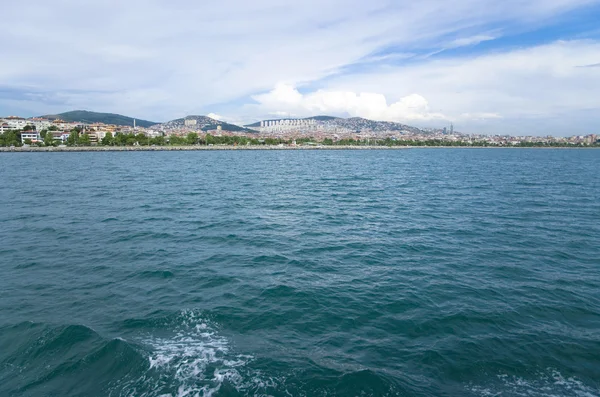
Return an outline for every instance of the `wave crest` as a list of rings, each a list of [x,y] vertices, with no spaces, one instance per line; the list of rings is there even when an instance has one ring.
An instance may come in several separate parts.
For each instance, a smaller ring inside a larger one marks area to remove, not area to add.
[[[155,334],[141,339],[139,343],[148,349],[148,371],[139,379],[124,386],[122,390],[128,396],[152,397],[159,396],[164,397],[211,396],[226,385],[239,391],[247,387],[246,365],[253,360],[252,356],[234,353],[227,338],[219,334],[217,325],[204,317],[201,313],[191,310],[180,313],[172,322],[175,326],[167,330],[157,329]]]

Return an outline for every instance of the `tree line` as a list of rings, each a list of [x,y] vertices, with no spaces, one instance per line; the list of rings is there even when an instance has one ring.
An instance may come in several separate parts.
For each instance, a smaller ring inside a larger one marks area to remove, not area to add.
[[[439,139],[419,140],[386,138],[382,139],[356,139],[348,138],[337,140],[326,138],[319,142],[312,137],[305,137],[293,139],[269,138],[261,138],[237,135],[233,136],[214,136],[210,134],[199,136],[196,132],[191,132],[185,136],[163,136],[149,137],[142,133],[123,133],[119,132],[115,134],[108,132],[97,144],[105,146],[141,146],[190,145],[238,145],[242,146],[249,145],[290,145],[295,141],[297,145],[354,146],[422,146],[445,147],[495,147],[500,145],[483,141],[448,141]],[[69,146],[88,146],[92,144],[89,133],[78,127],[71,130],[65,144]],[[36,130],[28,127],[22,131],[18,130],[9,130],[0,134],[0,146],[22,146],[21,133]],[[522,141],[515,145],[505,145],[512,147],[569,147],[600,146],[599,142],[592,144],[574,144],[559,142],[528,142]],[[54,139],[53,132],[58,130],[54,125],[40,132],[41,142],[36,142],[37,146],[57,146],[64,143],[60,140]],[[25,140],[24,144],[35,144],[29,140]]]

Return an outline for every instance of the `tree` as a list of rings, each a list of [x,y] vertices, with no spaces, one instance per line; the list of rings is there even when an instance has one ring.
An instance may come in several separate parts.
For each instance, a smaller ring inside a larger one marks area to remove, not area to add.
[[[48,146],[53,146],[54,144],[54,137],[52,132],[46,132],[44,135],[43,140],[45,145]]]
[[[49,127],[48,130],[49,131],[58,131],[58,127],[54,125],[53,125]]]
[[[165,138],[162,136],[159,136],[152,138],[150,141],[151,144],[154,145],[160,146],[165,144]]]
[[[75,145],[78,143],[79,139],[79,134],[77,130],[76,129],[72,129],[67,139],[67,145]]]
[[[115,142],[113,143],[120,146],[124,146],[126,144],[127,140],[127,136],[124,134],[120,132],[119,132],[115,134],[113,142]]]
[[[176,135],[172,135],[170,136],[169,137],[169,144],[172,145],[180,145],[185,143],[185,138],[180,137]]]
[[[28,138],[27,137],[24,141],[24,144],[30,145],[32,144],[32,140]]]
[[[187,136],[186,140],[188,144],[193,145],[197,143],[198,141],[198,134],[194,132],[190,132]]]
[[[126,135],[126,145],[132,146],[136,144],[137,140],[136,136],[132,133],[130,133]]]
[[[31,131],[35,131],[35,126],[31,125],[26,125],[23,129],[24,132]]]
[[[111,132],[107,132],[105,136],[102,138],[101,143],[101,144],[106,146],[110,146],[114,145],[114,140],[113,136]]]
[[[9,130],[0,135],[0,146],[9,146],[13,145],[16,146],[20,146],[22,145],[21,138],[21,132],[16,130]]]
[[[145,134],[141,133],[138,133],[135,137],[136,141],[139,145],[143,145],[148,143],[148,139]]]
[[[86,132],[79,137],[79,144],[83,145],[84,146],[89,146],[91,143],[89,135]]]

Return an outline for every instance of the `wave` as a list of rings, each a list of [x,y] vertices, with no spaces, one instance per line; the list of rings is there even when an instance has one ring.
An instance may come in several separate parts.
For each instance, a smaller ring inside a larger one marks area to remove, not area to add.
[[[0,330],[0,395],[19,396],[58,395],[72,395],[126,397],[202,397],[221,395],[241,395],[245,396],[268,395],[275,396],[298,395],[305,396],[339,394],[346,395],[359,391],[365,395],[401,395],[402,388],[392,379],[367,369],[335,370],[298,357],[295,365],[263,357],[259,359],[236,350],[229,339],[220,332],[220,326],[205,313],[194,309],[167,315],[157,313],[150,318],[128,320],[121,324],[123,333],[131,336],[127,338],[104,338],[90,327],[79,325],[52,326],[44,324],[26,323]]]
[[[165,335],[149,335],[139,341],[148,348],[148,367],[146,373],[138,379],[125,385],[123,389],[124,395],[137,395],[141,397],[164,396],[211,396],[226,383],[237,389],[244,386],[244,377],[239,369],[244,367],[252,360],[252,356],[234,353],[227,338],[216,332],[217,326],[198,312],[190,310],[182,312],[174,318],[165,320],[175,325],[173,329],[155,330]]]
[[[106,338],[90,327],[82,325],[52,325],[28,322],[0,328],[0,396],[75,395],[122,397],[200,397],[223,395],[268,395],[275,396],[296,395],[305,396],[350,395],[380,396],[387,395],[455,395],[484,397],[501,396],[521,396],[600,397],[598,385],[564,374],[555,369],[519,374],[501,373],[486,380],[468,383],[450,379],[443,380],[452,389],[438,388],[425,379],[422,374],[408,373],[387,373],[349,363],[342,365],[337,361],[315,360],[301,356],[282,358],[256,357],[238,350],[209,313],[196,310],[187,310],[174,313],[157,312],[145,318],[128,320],[120,324],[122,333],[128,337]]]
[[[144,358],[134,346],[124,340],[118,338],[106,340],[91,328],[83,325],[68,325],[54,326],[38,323],[26,322],[0,329],[0,370],[0,395],[30,396],[45,395],[103,395],[98,391],[107,386],[114,377],[123,377],[145,363]]]
[[[228,339],[218,333],[218,326],[199,312],[190,310],[157,319],[128,321],[125,325],[126,329],[134,329],[137,335],[127,340],[119,337],[110,339],[104,338],[91,328],[83,325],[66,325],[56,326],[28,322],[0,329],[0,395],[93,395],[154,397],[212,396],[223,387],[239,393],[273,385],[273,381],[262,378],[246,366],[254,357],[234,352]]]
[[[175,275],[172,271],[166,270],[148,270],[138,273],[140,274],[135,274],[135,276],[143,279],[152,278],[160,278],[167,279],[175,277]]]
[[[487,397],[505,396],[524,397],[596,397],[600,396],[600,389],[594,387],[584,383],[576,377],[572,376],[565,376],[557,370],[552,368],[549,368],[544,371],[538,371],[534,376],[529,378],[501,373],[497,375],[495,379],[484,384],[469,384],[467,388],[474,396]]]

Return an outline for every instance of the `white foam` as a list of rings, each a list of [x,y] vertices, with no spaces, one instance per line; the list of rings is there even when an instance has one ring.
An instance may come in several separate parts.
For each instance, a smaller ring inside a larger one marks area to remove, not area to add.
[[[151,351],[149,358],[150,370],[154,370],[158,374],[159,382],[157,389],[161,390],[177,387],[177,393],[163,394],[164,397],[198,397],[211,396],[220,389],[224,382],[228,382],[234,387],[240,387],[244,381],[238,370],[252,360],[251,356],[232,353],[228,340],[216,331],[216,326],[194,311],[184,311],[179,320],[179,324],[171,335],[164,337],[148,337],[141,342],[150,347]],[[151,392],[141,395],[148,397],[158,395]]]
[[[479,385],[469,384],[467,389],[476,395],[481,397],[514,396],[519,397],[523,396],[532,397],[600,397],[600,390],[585,384],[580,380],[575,377],[564,377],[559,371],[550,368],[545,371],[537,373],[533,379],[527,379],[517,376],[505,374],[501,374],[497,375],[497,381],[492,382],[488,382],[484,385]]]

